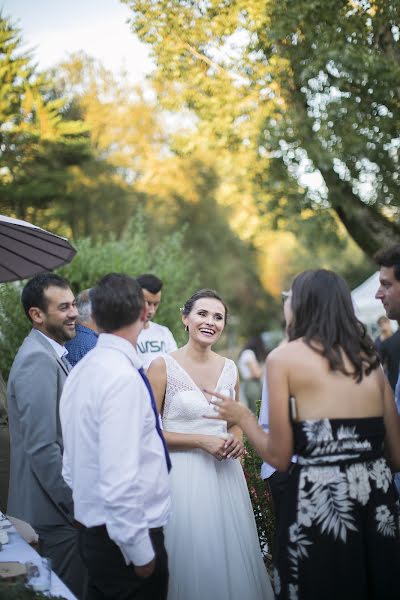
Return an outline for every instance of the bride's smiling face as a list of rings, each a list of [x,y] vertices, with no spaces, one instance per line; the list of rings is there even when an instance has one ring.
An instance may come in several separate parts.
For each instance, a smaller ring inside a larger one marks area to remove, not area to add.
[[[208,344],[214,344],[219,338],[225,327],[225,310],[224,306],[219,300],[212,298],[202,298],[195,301],[190,313],[182,319],[185,326],[188,327],[190,338],[197,341]]]

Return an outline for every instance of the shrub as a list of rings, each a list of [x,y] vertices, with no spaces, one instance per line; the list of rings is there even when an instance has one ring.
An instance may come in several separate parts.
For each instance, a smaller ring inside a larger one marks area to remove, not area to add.
[[[246,479],[254,514],[261,548],[264,554],[266,553],[266,545],[268,545],[268,551],[272,555],[275,535],[275,518],[271,495],[260,475],[262,460],[257,454],[246,438],[244,439],[246,452],[243,461],[243,468]],[[261,399],[257,403],[257,407],[256,414],[260,413]]]
[[[255,451],[246,439],[245,444],[246,451],[243,462],[243,467],[251,500],[256,523],[260,546],[265,555],[266,549],[266,544],[268,544],[268,552],[272,555],[275,533],[275,518],[272,506],[272,499],[270,494],[265,485],[265,482],[261,479],[260,472],[262,461],[258,456]]]
[[[112,236],[101,240],[83,239],[76,242],[77,254],[71,263],[56,271],[69,280],[74,293],[93,286],[102,276],[109,272],[123,272],[133,276],[146,272],[152,272],[162,279],[164,283],[162,300],[156,320],[170,328],[179,346],[185,338],[184,329],[181,322],[179,309],[187,298],[189,288],[191,293],[198,283],[191,255],[183,249],[183,232],[179,231],[160,239],[156,243],[150,242],[145,230],[143,219],[137,218],[129,223],[123,236],[118,240]],[[0,368],[5,379],[7,379],[12,362],[20,345],[30,329],[30,324],[23,311],[20,301],[20,293],[22,285],[19,281],[17,284],[0,284]]]

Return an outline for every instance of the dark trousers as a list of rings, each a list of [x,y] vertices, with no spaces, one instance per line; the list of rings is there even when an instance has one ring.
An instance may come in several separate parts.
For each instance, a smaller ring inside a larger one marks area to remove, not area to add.
[[[271,497],[272,501],[272,506],[275,518],[275,533],[272,540],[270,540],[270,550],[274,559],[275,559],[275,552],[277,536],[277,532],[279,524],[279,520],[283,499],[287,485],[289,476],[289,471],[281,472],[276,470],[270,477],[264,480],[265,486]]]
[[[86,569],[80,556],[78,547],[79,533],[72,525],[67,524],[65,525],[43,526],[34,526],[39,536],[39,552],[44,557],[50,558],[52,562],[52,569],[76,597],[79,600],[84,600],[86,593],[86,588],[87,578]]]
[[[168,561],[164,543],[164,536],[162,528],[149,531],[156,557],[156,565],[153,574],[147,578],[143,578],[136,575],[133,564],[126,565],[124,558],[118,546],[110,539],[105,526],[100,526],[80,530],[80,552],[89,574],[89,579],[87,600],[166,600],[168,584]]]
[[[275,471],[270,477],[265,480],[266,485],[269,489],[272,497],[272,502],[276,520],[277,522],[279,519],[279,515],[283,497],[286,489],[289,477],[289,471]]]

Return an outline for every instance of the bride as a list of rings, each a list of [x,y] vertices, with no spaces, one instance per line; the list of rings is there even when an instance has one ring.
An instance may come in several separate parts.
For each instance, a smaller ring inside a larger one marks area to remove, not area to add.
[[[165,438],[171,453],[172,466],[171,477],[173,514],[165,532],[169,561],[170,579],[168,600],[202,600],[206,598],[222,600],[272,600],[273,594],[261,553],[251,504],[242,468],[238,459],[243,453],[241,431],[225,422],[204,419],[204,415],[213,415],[212,397],[205,393],[204,389],[215,389],[238,400],[239,381],[235,364],[211,350],[224,330],[227,317],[226,305],[215,291],[206,289],[197,292],[186,302],[182,310],[182,319],[189,336],[187,344],[171,354],[153,361],[149,367],[148,374],[162,418]]]

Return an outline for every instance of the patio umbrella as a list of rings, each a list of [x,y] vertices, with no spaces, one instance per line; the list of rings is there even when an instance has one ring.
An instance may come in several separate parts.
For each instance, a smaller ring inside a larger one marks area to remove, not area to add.
[[[76,251],[66,239],[51,233],[27,222],[0,215],[0,282],[8,282],[28,278],[45,271],[50,271],[71,261]]]

